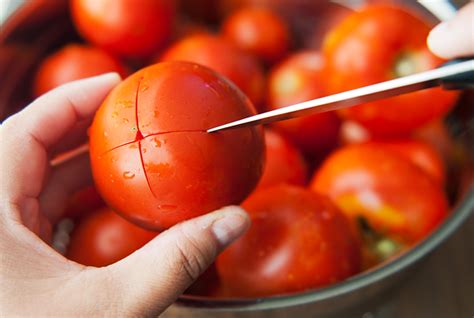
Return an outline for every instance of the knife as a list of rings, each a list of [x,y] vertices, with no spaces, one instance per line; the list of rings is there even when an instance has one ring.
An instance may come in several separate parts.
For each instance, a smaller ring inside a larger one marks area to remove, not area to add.
[[[287,119],[345,108],[377,100],[435,87],[440,86],[446,89],[465,89],[474,87],[474,58],[465,58],[453,60],[436,69],[418,73],[348,91],[324,97],[315,99],[270,111],[247,117],[228,123],[213,127],[207,130],[208,134],[233,128],[252,126],[260,124],[266,124]]]

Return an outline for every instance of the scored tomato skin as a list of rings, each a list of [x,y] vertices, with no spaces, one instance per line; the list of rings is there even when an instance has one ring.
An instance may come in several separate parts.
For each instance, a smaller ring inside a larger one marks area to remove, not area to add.
[[[71,7],[72,18],[80,34],[89,41],[107,50],[124,57],[139,58],[147,57],[153,54],[164,45],[171,35],[176,13],[176,0],[103,0],[99,1],[93,0],[71,0]]]
[[[39,96],[56,87],[71,81],[111,72],[118,72],[121,76],[125,76],[126,72],[124,67],[118,59],[105,51],[96,47],[78,44],[69,44],[45,58],[41,64],[36,74],[34,81],[34,86],[33,90],[35,96]]]
[[[207,213],[226,205],[240,203],[255,187],[262,173],[264,156],[263,130],[258,127],[232,130],[210,134],[205,132],[208,128],[254,114],[255,110],[250,102],[238,88],[212,70],[196,64],[185,62],[167,62],[154,65],[141,70],[126,79],[111,92],[97,112],[90,130],[90,152],[92,171],[97,188],[108,205],[128,219],[144,227],[157,230],[167,228],[181,221]]]
[[[341,209],[345,214],[355,222],[359,217],[363,217],[374,230],[380,234],[405,244],[415,243],[428,235],[446,216],[448,212],[448,204],[446,196],[439,184],[430,176],[412,162],[395,151],[376,144],[368,143],[346,146],[336,151],[327,158],[316,172],[310,184],[310,188],[316,192],[328,195]]]
[[[444,62],[429,51],[426,41],[430,28],[424,21],[403,9],[388,5],[371,5],[350,15],[326,37],[323,49],[326,60],[326,72],[328,88],[328,93],[337,93],[392,79],[397,77],[435,68]],[[458,92],[446,91],[440,88],[434,88],[376,101],[339,111],[342,115],[360,123],[376,136],[391,136],[402,135],[430,121],[443,116],[450,110],[458,96]]]
[[[299,152],[286,138],[275,131],[266,128],[265,132],[266,160],[263,174],[255,191],[264,188],[282,183],[304,186],[307,180],[308,168],[302,156]]]
[[[347,219],[328,198],[299,187],[282,184],[262,190],[252,195],[242,207],[249,213],[252,224],[247,232],[217,257],[216,265],[223,288],[228,297],[258,297],[289,293],[320,287],[340,281],[358,272],[360,264],[360,249],[358,241]]]
[[[292,54],[286,59],[272,69],[269,76],[268,85],[268,95],[269,107],[271,110],[325,96],[324,78],[322,71],[324,67],[324,60],[318,51],[308,50]],[[340,120],[335,112],[326,112],[318,114],[300,117],[275,123],[274,127],[286,136],[299,148],[306,154],[314,159],[322,157],[338,145],[338,135],[341,124]]]
[[[272,64],[286,55],[290,45],[290,36],[288,28],[285,22],[276,14],[272,10],[262,8],[250,7],[243,8],[235,12],[223,21],[222,34],[239,48],[260,58],[268,64]]]
[[[101,267],[109,265],[118,261],[129,255],[155,237],[158,233],[143,229],[127,221],[108,208],[102,208],[80,219],[76,225],[71,235],[66,256],[69,259],[84,265]]]
[[[223,38],[208,34],[195,34],[190,36],[186,37],[170,46],[159,59],[159,61],[185,61],[197,63],[208,67],[216,71],[229,79],[243,91],[250,99],[256,107],[260,107],[264,97],[265,81],[262,66],[251,56],[239,50]]]

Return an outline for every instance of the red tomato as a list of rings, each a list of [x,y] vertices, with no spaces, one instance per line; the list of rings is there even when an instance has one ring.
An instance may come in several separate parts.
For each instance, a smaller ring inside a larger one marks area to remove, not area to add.
[[[327,36],[324,46],[324,51],[327,63],[328,88],[330,93],[340,92],[434,68],[443,62],[427,49],[426,39],[431,27],[417,17],[399,8],[391,6],[373,5],[354,13],[349,16]],[[340,112],[348,118],[359,122],[375,135],[401,135],[447,113],[453,105],[458,94],[454,92],[445,91],[440,88],[435,88],[364,104],[344,110]]]
[[[145,230],[127,221],[108,208],[104,208],[81,219],[71,234],[70,242],[67,250],[66,257],[83,265],[100,267],[109,265],[118,261],[129,255],[155,237],[158,233]]]
[[[396,152],[416,165],[429,175],[435,181],[440,185],[444,185],[445,175],[445,171],[444,164],[442,159],[434,148],[428,144],[420,141],[410,140],[401,140],[397,141],[372,142],[372,144],[377,147],[386,148]]]
[[[83,216],[93,211],[105,206],[105,204],[103,200],[98,193],[94,186],[89,186],[74,193],[69,200],[67,206],[65,210],[65,217],[75,218]]]
[[[211,134],[204,131],[211,127],[255,114],[255,110],[249,101],[236,87],[213,71],[197,64],[185,62],[167,62],[154,65],[141,70],[126,79],[111,92],[97,112],[90,130],[90,151],[92,171],[97,188],[108,205],[128,219],[144,227],[155,229],[167,228],[179,222],[211,211],[226,205],[240,203],[256,186],[262,172],[264,146],[262,129],[257,127],[232,130]]]
[[[249,8],[241,9],[232,14],[223,22],[222,31],[225,37],[241,49],[260,58],[269,64],[274,63],[286,55],[290,45],[290,36],[288,28],[285,22],[277,15],[270,10],[262,8]]]
[[[68,82],[109,72],[117,72],[124,76],[126,75],[125,69],[118,59],[98,48],[79,44],[69,44],[46,58],[39,67],[34,82],[34,95],[39,96],[56,87]]]
[[[282,183],[286,183],[303,186],[306,182],[307,176],[307,170],[306,163],[297,149],[287,140],[281,135],[274,131],[267,129],[265,132],[266,156],[266,161],[264,171],[256,190]]]
[[[72,17],[79,32],[89,41],[110,51],[125,57],[146,57],[155,53],[160,47],[164,45],[171,35],[176,13],[175,0],[71,0]]]
[[[205,272],[199,276],[197,280],[185,291],[185,294],[195,295],[202,296],[215,297],[219,295],[221,286],[220,285],[220,281],[217,272],[216,267],[214,262],[209,268],[207,268]]]
[[[269,77],[268,92],[269,105],[271,109],[275,109],[324,96],[325,94],[325,89],[322,84],[325,80],[321,73],[324,63],[323,59],[317,51],[304,51],[292,55],[272,70]],[[335,147],[338,143],[338,134],[340,126],[340,120],[333,111],[324,113],[301,117],[276,123],[275,127],[285,135],[297,146],[305,153],[313,157],[320,157]]]
[[[343,211],[354,220],[362,216],[376,232],[405,244],[414,243],[422,239],[432,231],[444,218],[448,212],[448,205],[446,197],[441,188],[432,178],[409,160],[399,155],[399,152],[375,144],[369,143],[349,146],[342,148],[331,155],[323,164],[314,176],[310,186],[314,191],[325,194],[332,198]]]
[[[249,198],[243,206],[249,214],[252,221],[250,229],[218,257],[216,263],[218,272],[224,287],[230,296],[241,297],[266,296],[300,291],[323,286],[340,281],[358,272],[360,264],[360,252],[358,242],[347,219],[328,198],[298,187],[282,184],[257,192]]]
[[[185,38],[171,46],[164,54],[161,58],[161,61],[177,61],[175,60],[194,62],[208,67],[222,74],[236,84],[250,99],[257,107],[261,104],[264,93],[264,79],[263,70],[256,60],[252,57],[240,51],[223,39],[215,36],[203,34],[197,34]]]

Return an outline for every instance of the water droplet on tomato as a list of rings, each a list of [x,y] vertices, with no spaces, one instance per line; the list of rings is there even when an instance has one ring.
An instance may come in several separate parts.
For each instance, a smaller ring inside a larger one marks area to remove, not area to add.
[[[125,171],[123,174],[123,177],[126,179],[131,179],[135,177],[135,174],[129,171]]]
[[[159,148],[160,146],[161,148],[161,142],[158,138],[154,137],[156,138],[153,138],[154,146]]]
[[[124,118],[123,117],[122,122],[126,124],[127,123],[130,121],[126,118]]]

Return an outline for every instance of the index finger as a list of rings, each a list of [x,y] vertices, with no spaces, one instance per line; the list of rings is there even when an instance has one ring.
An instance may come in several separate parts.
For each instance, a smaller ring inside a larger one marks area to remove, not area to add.
[[[84,119],[90,118],[94,113],[102,101],[113,87],[120,81],[120,76],[116,73],[109,73],[104,75],[98,76],[92,78],[71,82],[51,91],[40,97],[27,107],[12,117],[11,120],[15,121],[15,126],[21,130],[17,133],[24,134],[30,134],[47,149],[54,145],[78,122]]]

